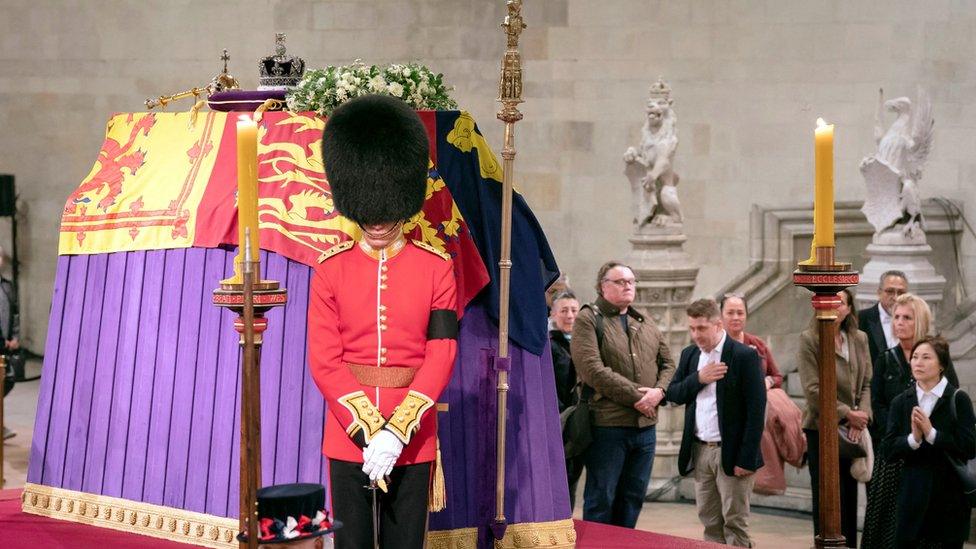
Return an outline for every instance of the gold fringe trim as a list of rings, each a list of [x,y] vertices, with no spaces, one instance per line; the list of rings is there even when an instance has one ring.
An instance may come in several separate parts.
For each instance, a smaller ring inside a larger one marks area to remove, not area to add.
[[[478,529],[472,527],[449,530],[437,531],[430,531],[427,535],[427,549],[474,549],[477,547]]]
[[[238,520],[106,496],[91,494],[27,483],[22,494],[22,510],[27,513],[179,542],[214,548],[237,548],[238,544],[235,539],[238,528]]]
[[[235,539],[238,528],[238,520],[118,498],[26,483],[22,496],[22,509],[26,513],[153,537],[183,543],[223,549],[235,549],[239,546]],[[571,519],[559,521],[509,524],[503,539],[495,542],[495,549],[519,549],[530,548],[575,549],[576,533]],[[429,549],[473,549],[477,548],[478,528],[461,528],[452,530],[430,531],[427,535]]]
[[[576,535],[572,519],[535,523],[518,523],[508,525],[503,539],[495,541],[495,549],[517,549],[543,547],[555,549],[575,549]]]

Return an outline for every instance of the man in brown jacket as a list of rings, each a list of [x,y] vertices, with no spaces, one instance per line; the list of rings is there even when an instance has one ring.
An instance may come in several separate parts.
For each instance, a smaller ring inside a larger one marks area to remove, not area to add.
[[[636,295],[636,276],[628,266],[612,261],[601,266],[597,279],[598,300],[583,307],[576,320],[571,341],[572,359],[585,386],[583,396],[591,401],[593,440],[585,456],[586,474],[583,516],[585,520],[633,528],[640,512],[653,466],[656,438],[657,407],[663,399],[676,368],[667,344],[655,324],[631,307]]]

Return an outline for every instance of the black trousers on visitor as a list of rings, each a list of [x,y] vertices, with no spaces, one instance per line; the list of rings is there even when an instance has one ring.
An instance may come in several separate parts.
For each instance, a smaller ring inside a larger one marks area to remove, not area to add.
[[[575,457],[566,459],[566,464],[569,489],[570,507],[571,513],[575,507],[575,501],[578,484],[580,478],[585,464],[584,456],[577,456]]]
[[[857,548],[857,510],[858,482],[850,474],[851,460],[839,458],[840,501],[841,533],[846,539],[847,547]],[[817,430],[803,429],[807,442],[808,464],[811,480],[814,528],[817,535],[821,533],[819,522],[819,435]]]

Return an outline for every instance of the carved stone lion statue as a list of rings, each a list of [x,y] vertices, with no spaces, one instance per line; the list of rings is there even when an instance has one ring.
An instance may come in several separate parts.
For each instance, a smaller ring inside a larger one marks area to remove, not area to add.
[[[630,147],[624,152],[625,174],[630,182],[632,194],[633,223],[637,231],[649,224],[656,226],[678,225],[683,221],[676,189],[679,178],[672,165],[678,142],[676,126],[676,116],[672,108],[671,89],[662,78],[650,87],[646,110],[645,122],[642,128],[640,145],[636,147]]]

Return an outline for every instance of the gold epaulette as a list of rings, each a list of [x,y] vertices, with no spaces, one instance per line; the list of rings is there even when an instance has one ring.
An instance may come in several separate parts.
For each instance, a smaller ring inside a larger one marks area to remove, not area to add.
[[[339,397],[338,402],[344,406],[353,417],[353,421],[347,429],[347,434],[352,438],[360,428],[364,434],[364,438],[367,443],[371,441],[374,435],[384,427],[385,420],[376,407],[362,390]]]
[[[336,245],[328,249],[319,256],[317,260],[320,263],[342,252],[352,249],[355,244],[355,242],[351,240],[347,240]]]
[[[404,399],[396,408],[384,428],[390,431],[405,444],[409,444],[412,435],[419,427],[421,419],[424,413],[435,405],[435,401],[418,391],[410,390]]]
[[[451,259],[451,256],[446,252],[439,250],[427,243],[419,240],[412,240],[412,243],[419,248],[439,256],[444,259],[447,260]]]

